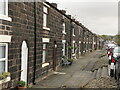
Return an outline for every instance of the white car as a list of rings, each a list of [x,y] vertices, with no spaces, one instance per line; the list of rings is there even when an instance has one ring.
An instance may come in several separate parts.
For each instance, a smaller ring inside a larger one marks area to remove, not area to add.
[[[108,44],[107,54],[109,58],[109,54],[113,51],[110,51],[116,47],[116,45],[114,44]]]
[[[116,60],[117,56],[120,56],[120,47],[115,47],[112,53],[112,56],[108,59],[111,59],[109,63],[110,64],[109,67],[109,74],[110,76],[114,76],[115,72],[115,68]]]

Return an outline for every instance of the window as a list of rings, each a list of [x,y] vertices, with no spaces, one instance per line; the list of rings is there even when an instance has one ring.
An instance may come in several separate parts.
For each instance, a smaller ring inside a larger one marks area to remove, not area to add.
[[[4,73],[2,72],[7,72],[7,59],[8,53],[7,55],[8,51],[7,52],[8,48],[8,45],[6,44],[0,43],[0,74]]]
[[[75,35],[75,29],[73,27],[72,31],[74,37]]]
[[[63,23],[63,34],[66,34],[65,29],[65,23]]]
[[[0,15],[6,15],[7,17],[8,13],[8,0],[0,0]]]
[[[79,28],[79,35],[81,35],[81,28]]]
[[[43,8],[43,27],[47,27],[47,19],[48,9],[45,5]]]
[[[48,57],[47,52],[47,44],[43,44],[43,53],[42,57],[43,55],[42,60],[42,68],[43,68],[49,65],[50,64],[46,61],[47,59],[47,55]]]
[[[66,40],[62,40],[63,48],[62,47],[63,56],[65,56],[66,50]]]
[[[81,51],[81,46],[79,42],[79,54]]]
[[[81,51],[81,41],[79,41],[79,54]]]
[[[46,57],[46,44],[43,44],[43,54],[42,63],[45,63]]]
[[[73,46],[72,53],[75,53],[75,41],[73,41]]]
[[[66,47],[65,49],[65,43],[63,43],[63,56],[65,56],[65,51]]]

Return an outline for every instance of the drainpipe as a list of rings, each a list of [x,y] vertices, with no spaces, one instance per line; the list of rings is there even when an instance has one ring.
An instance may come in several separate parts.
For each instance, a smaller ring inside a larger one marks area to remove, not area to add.
[[[69,22],[71,23],[70,28],[70,43],[69,43],[71,47],[72,45],[72,28],[73,30],[72,20]],[[72,55],[71,51],[72,52],[71,48],[70,50],[70,54],[69,52],[70,56],[69,54],[70,57],[69,57],[71,60]]]
[[[36,69],[36,2],[34,0],[34,62],[33,66],[34,64],[33,68],[34,66],[33,77],[33,83],[35,86],[35,81]]]

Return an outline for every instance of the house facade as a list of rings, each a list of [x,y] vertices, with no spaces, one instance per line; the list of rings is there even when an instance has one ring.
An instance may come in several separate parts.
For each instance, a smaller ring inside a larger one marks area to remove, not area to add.
[[[0,75],[4,72],[10,72],[11,75],[3,82],[1,77],[0,80],[0,89],[3,88],[13,88],[17,86],[18,82],[18,81],[22,80],[29,84],[31,83],[34,84],[50,73],[48,72],[57,71],[62,62],[62,56],[66,56],[68,58],[73,58],[74,55],[77,59],[78,58],[86,52],[95,48],[94,43],[95,40],[93,41],[94,34],[88,30],[80,23],[71,17],[71,15],[66,15],[65,11],[60,11],[62,10],[57,9],[57,4],[53,3],[45,2],[9,2],[6,0],[6,2],[0,2],[0,7],[1,5],[0,12]],[[72,47],[74,48],[69,48]]]

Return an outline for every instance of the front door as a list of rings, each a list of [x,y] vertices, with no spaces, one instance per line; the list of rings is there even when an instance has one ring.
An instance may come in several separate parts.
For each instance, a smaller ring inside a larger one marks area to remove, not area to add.
[[[24,41],[23,40],[22,46],[21,59],[21,80],[26,82],[27,84],[27,70],[28,56],[28,50],[27,43]]]

